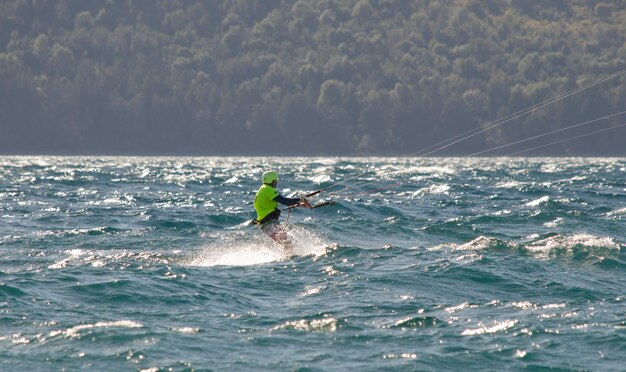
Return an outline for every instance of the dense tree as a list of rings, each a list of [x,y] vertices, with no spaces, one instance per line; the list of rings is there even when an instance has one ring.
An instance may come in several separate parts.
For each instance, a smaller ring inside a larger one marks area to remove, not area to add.
[[[7,0],[0,3],[0,153],[273,154],[413,154],[425,148],[626,68],[626,2],[507,0],[502,1],[452,0],[448,1],[354,0],[218,0],[214,1],[120,0],[89,2],[81,0]],[[447,148],[445,154],[466,154],[623,110],[626,99],[625,75],[474,137],[461,145]],[[597,135],[591,140],[571,141],[542,150],[552,154],[625,154],[623,128]],[[624,123],[624,117],[598,124],[594,129]],[[545,141],[568,137],[570,133],[559,133]]]

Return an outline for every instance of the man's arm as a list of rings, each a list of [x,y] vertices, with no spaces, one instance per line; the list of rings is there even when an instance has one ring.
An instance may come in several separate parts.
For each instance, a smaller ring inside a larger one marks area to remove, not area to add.
[[[302,200],[299,198],[286,198],[279,194],[273,200],[279,203],[284,205],[291,206],[299,203]]]

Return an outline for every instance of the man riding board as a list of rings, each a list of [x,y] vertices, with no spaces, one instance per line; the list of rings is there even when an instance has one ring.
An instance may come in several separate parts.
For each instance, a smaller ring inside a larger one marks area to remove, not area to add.
[[[281,212],[278,206],[279,203],[287,206],[293,206],[302,205],[311,208],[311,206],[305,198],[289,198],[281,196],[276,189],[278,178],[277,173],[273,171],[268,171],[263,173],[262,178],[263,183],[255,195],[254,206],[258,217],[253,222],[259,225],[263,231],[273,239],[285,247],[289,255],[293,255],[293,248],[287,239],[286,231],[277,223]]]

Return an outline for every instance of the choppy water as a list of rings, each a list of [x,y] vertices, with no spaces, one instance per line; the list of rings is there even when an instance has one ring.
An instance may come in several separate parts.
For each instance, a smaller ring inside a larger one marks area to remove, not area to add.
[[[81,158],[5,157],[0,162],[0,370],[98,369],[333,370],[556,369],[623,370],[626,362],[626,159],[490,159],[328,158]],[[279,188],[284,194],[309,191],[362,175],[334,188],[336,205],[312,210],[296,209],[287,224],[298,256],[287,259],[273,242],[245,222],[253,216],[251,203],[262,171],[271,168],[281,173]]]

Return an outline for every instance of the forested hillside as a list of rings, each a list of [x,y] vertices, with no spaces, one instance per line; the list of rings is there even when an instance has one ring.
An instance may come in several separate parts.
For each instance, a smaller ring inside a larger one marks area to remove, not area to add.
[[[97,1],[73,0],[5,0],[0,3],[0,153],[191,154],[411,154],[423,148],[626,68],[626,1],[541,0],[317,0],[313,1],[261,0],[186,1],[178,0],[119,0]],[[626,109],[626,79],[625,75],[475,137],[441,153],[463,155]],[[622,128],[543,149],[546,154],[626,154],[626,131]],[[592,127],[579,127],[576,132],[561,132],[549,137],[548,141],[590,131]],[[624,116],[596,124],[605,126],[626,123]],[[530,146],[522,143],[499,154]]]

